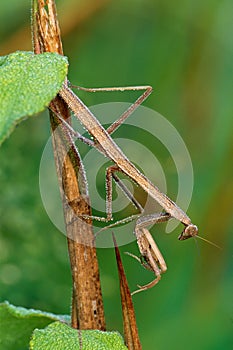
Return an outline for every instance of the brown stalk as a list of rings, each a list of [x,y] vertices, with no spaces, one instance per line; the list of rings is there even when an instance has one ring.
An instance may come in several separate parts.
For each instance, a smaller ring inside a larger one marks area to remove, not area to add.
[[[73,284],[72,307],[72,327],[82,329],[94,329],[105,330],[105,322],[101,289],[100,284],[98,264],[96,253],[96,249],[93,243],[94,239],[91,220],[77,220],[77,215],[91,215],[85,172],[77,150],[72,142],[70,135],[62,128],[59,120],[54,113],[50,111],[50,118],[54,155],[59,186],[63,207],[71,268]],[[33,0],[32,21],[32,30],[34,49],[34,53],[53,52],[63,54],[62,45],[59,26],[57,18],[55,0]],[[51,109],[56,110],[63,119],[68,120],[69,116],[69,111],[67,105],[58,95],[50,104]]]

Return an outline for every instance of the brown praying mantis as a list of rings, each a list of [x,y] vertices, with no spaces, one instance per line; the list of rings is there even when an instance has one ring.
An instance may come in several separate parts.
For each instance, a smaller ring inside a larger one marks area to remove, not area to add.
[[[77,132],[64,120],[59,116],[59,112],[55,110],[51,107],[52,111],[56,114],[61,122],[73,137],[76,137],[90,146],[93,147],[113,161],[114,165],[107,168],[106,175],[106,218],[94,217],[91,218],[103,221],[108,221],[112,220],[112,180],[113,178],[122,190],[141,212],[143,212],[143,208],[133,197],[127,188],[121,181],[116,174],[117,171],[127,176],[138,185],[163,208],[164,212],[160,214],[154,214],[142,216],[141,215],[137,218],[134,231],[136,236],[138,246],[144,261],[142,265],[153,271],[156,277],[153,281],[145,285],[139,287],[134,293],[148,289],[157,284],[161,278],[161,274],[167,270],[166,264],[160,252],[149,231],[146,227],[152,224],[168,221],[170,218],[174,218],[181,222],[184,226],[183,232],[179,235],[179,240],[184,240],[197,235],[198,231],[197,226],[193,224],[185,212],[181,209],[169,198],[163,193],[146,177],[134,166],[110,136],[137,107],[152,93],[152,86],[121,87],[107,88],[86,88],[76,87],[79,89],[92,92],[101,91],[121,91],[132,90],[136,91],[145,90],[133,104],[111,125],[106,130],[88,108],[70,88],[67,81],[59,92],[60,97],[63,99],[79,121],[88,132],[92,139],[86,138]],[[138,258],[130,254],[138,260],[142,261]]]

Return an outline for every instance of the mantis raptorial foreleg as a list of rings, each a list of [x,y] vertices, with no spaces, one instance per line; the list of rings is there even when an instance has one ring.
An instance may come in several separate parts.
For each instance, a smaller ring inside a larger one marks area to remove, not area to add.
[[[129,255],[137,259],[144,267],[153,271],[156,277],[153,281],[147,284],[142,286],[138,285],[139,289],[133,292],[132,294],[138,293],[138,292],[146,290],[154,286],[160,281],[162,273],[166,272],[167,268],[165,261],[159,249],[150,233],[146,227],[146,226],[159,223],[168,221],[172,217],[167,213],[162,213],[160,214],[153,214],[140,217],[136,222],[135,229],[134,231],[136,236],[137,242],[141,255],[141,259],[131,254],[127,253]]]

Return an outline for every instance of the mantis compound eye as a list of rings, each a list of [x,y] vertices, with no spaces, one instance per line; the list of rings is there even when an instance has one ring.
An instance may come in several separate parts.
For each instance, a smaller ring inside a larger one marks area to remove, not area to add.
[[[196,225],[191,224],[185,227],[185,228],[181,234],[178,238],[179,240],[183,240],[196,236],[198,233],[198,229]]]

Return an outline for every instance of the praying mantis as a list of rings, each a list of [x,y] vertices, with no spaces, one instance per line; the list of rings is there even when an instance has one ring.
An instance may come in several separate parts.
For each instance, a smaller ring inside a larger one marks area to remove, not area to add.
[[[52,111],[57,115],[62,124],[69,132],[72,136],[77,138],[90,146],[95,148],[111,160],[115,164],[107,168],[106,175],[106,213],[108,215],[104,218],[94,217],[91,218],[107,222],[112,220],[112,180],[114,179],[122,190],[130,200],[134,203],[142,214],[143,208],[133,197],[127,188],[116,175],[116,171],[122,173],[128,177],[139,186],[165,210],[159,214],[141,215],[137,218],[134,231],[141,256],[144,259],[143,266],[153,271],[155,277],[153,281],[145,285],[139,287],[133,294],[150,288],[157,284],[161,278],[161,276],[167,269],[165,261],[147,227],[149,225],[168,221],[169,219],[174,218],[181,222],[184,226],[183,232],[178,236],[179,240],[185,240],[189,238],[197,236],[198,232],[197,226],[192,224],[191,220],[184,211],[177,206],[172,200],[163,193],[127,159],[123,152],[114,141],[111,137],[111,135],[136,108],[152,93],[152,86],[119,87],[109,88],[86,88],[76,87],[79,89],[92,92],[101,91],[123,91],[130,90],[139,91],[144,90],[137,100],[111,125],[106,130],[88,108],[74,92],[70,88],[67,80],[59,92],[60,97],[63,99],[75,116],[91,136],[91,139],[84,137],[73,129],[66,121],[62,119],[58,112],[51,107]],[[130,253],[137,260],[142,261]]]

